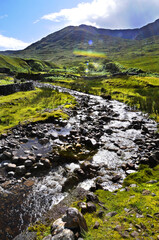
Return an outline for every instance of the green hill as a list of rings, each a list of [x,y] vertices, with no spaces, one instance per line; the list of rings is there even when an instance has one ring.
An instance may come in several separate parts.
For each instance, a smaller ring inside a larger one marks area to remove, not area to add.
[[[46,62],[48,61],[44,61],[33,59],[23,59],[18,57],[14,57],[8,56],[0,55],[0,72],[8,73],[11,72],[25,72],[27,73],[31,71],[39,72],[42,71],[47,71],[55,67],[56,67],[56,65],[52,63]]]
[[[117,61],[126,67],[135,67],[140,68],[145,71],[152,72],[159,72],[158,68],[159,54],[159,20],[157,20],[153,23],[151,23],[139,29],[114,30],[106,29],[100,29],[90,26],[85,25],[75,26],[77,27],[70,26],[49,35],[45,37],[39,41],[32,44],[24,50],[18,51],[12,51],[0,52],[5,55],[16,57],[25,58],[33,58],[38,59],[43,61],[56,62],[57,64],[70,65],[74,65],[74,63],[89,60],[91,57],[91,60],[100,61],[101,57],[105,57],[114,61]],[[14,58],[15,62],[12,66],[23,68],[25,64]],[[10,63],[10,59],[6,62]]]

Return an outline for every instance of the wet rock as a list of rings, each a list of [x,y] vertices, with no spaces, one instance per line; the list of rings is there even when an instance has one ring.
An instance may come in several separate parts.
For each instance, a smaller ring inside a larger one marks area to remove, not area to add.
[[[25,174],[26,170],[25,165],[19,165],[21,166],[17,166],[15,170],[16,174],[21,176]]]
[[[99,145],[98,144],[96,140],[92,138],[88,139],[90,138],[86,137],[84,143],[88,148],[93,148],[94,149],[98,148]]]
[[[31,167],[33,164],[34,163],[30,160],[26,160],[24,163],[26,167]]]
[[[15,172],[13,171],[9,171],[8,173],[8,177],[14,177],[15,176]]]
[[[82,230],[87,231],[88,231],[87,225],[85,220],[82,214],[75,208],[68,208],[68,211],[67,209],[66,213],[62,218],[62,219],[65,223],[65,228],[68,228],[72,230],[77,229],[79,228],[81,232]]]
[[[98,121],[102,121],[101,120],[105,122],[105,123],[110,121],[111,120],[110,116],[104,115],[98,119],[100,120]]]
[[[94,194],[90,192],[90,193],[87,194],[86,197],[87,202],[93,202],[98,203],[99,201],[98,197],[96,197],[98,196]]]
[[[40,138],[44,138],[45,136],[45,135],[42,131],[38,131],[36,134],[37,137]]]
[[[67,178],[62,187],[62,191],[64,192],[69,190],[67,189],[72,189],[73,187],[79,183],[79,178],[75,175],[73,174]]]
[[[7,159],[11,159],[12,157],[12,153],[7,151],[5,151],[4,150],[3,155],[4,160],[6,158]]]
[[[83,214],[87,213],[87,204],[84,202],[79,202],[78,205],[79,208],[81,208],[81,213]]]
[[[19,156],[18,163],[19,164],[24,165],[24,163],[27,159],[27,157],[23,156]]]
[[[126,173],[128,175],[134,173],[136,173],[136,171],[134,170],[127,170]]]
[[[49,169],[51,167],[51,163],[49,159],[47,159],[43,158],[42,160],[41,158],[41,162],[44,164],[44,167]]]
[[[87,211],[90,213],[96,212],[96,205],[95,204],[91,202],[87,202]]]
[[[16,168],[16,164],[10,163],[8,163],[5,168],[6,168],[6,171],[9,171],[7,172],[11,171],[15,172]]]
[[[32,176],[33,175],[29,172],[28,171],[25,175],[26,178],[28,178]]]
[[[49,141],[49,139],[47,138],[43,138],[39,139],[40,144],[44,145],[48,143]]]
[[[159,164],[159,151],[156,151],[150,155],[149,159],[149,163],[150,167],[154,167]]]
[[[11,160],[12,163],[17,164],[19,159],[17,156],[13,156],[13,158]]]
[[[80,178],[84,179],[85,178],[85,174],[83,170],[80,168],[76,168],[74,171],[75,174]]]
[[[26,137],[18,139],[21,140],[19,141],[24,143],[28,142],[28,138]]]
[[[113,176],[111,180],[115,183],[119,181],[121,178],[121,176],[120,175],[117,175]]]
[[[37,155],[36,153],[36,159],[37,161],[41,159],[42,158],[42,154],[38,153]]]

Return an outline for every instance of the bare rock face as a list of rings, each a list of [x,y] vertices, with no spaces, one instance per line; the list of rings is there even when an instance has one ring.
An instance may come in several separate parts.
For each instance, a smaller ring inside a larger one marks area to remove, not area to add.
[[[61,216],[63,217],[58,219],[52,224],[51,230],[52,240],[74,240],[75,238],[75,234],[80,234],[81,231],[88,231],[87,225],[85,220],[82,214],[75,208],[68,208],[65,215]]]

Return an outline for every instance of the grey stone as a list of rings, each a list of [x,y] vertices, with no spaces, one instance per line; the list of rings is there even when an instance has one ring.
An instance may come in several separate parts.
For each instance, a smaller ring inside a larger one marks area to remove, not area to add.
[[[7,166],[6,164],[6,170],[9,171],[15,171],[16,169],[16,164],[10,163],[9,162]]]
[[[93,229],[98,229],[100,225],[99,222],[96,221],[93,227]]]
[[[24,165],[19,165],[21,166],[17,166],[16,169],[16,173],[19,175],[24,175],[26,171],[26,169]]]
[[[74,234],[70,229],[65,229],[56,235],[55,235],[50,239],[53,240],[74,240],[75,239]]]
[[[87,202],[93,202],[98,203],[99,201],[98,197],[94,194],[90,192],[90,194],[89,192],[86,196]]]
[[[112,217],[118,214],[116,213],[118,212],[112,211],[114,212],[110,212],[106,214],[107,216]]]
[[[25,164],[26,167],[31,167],[33,164],[34,163],[30,160],[26,160],[24,164]]]
[[[94,203],[90,202],[88,202],[87,205],[87,210],[89,213],[96,212],[96,205]]]
[[[65,223],[65,228],[68,228],[72,230],[73,229],[80,228],[81,232],[82,230],[86,231],[88,230],[86,222],[82,214],[75,208],[70,208],[66,211],[66,215],[64,215],[62,219]]]

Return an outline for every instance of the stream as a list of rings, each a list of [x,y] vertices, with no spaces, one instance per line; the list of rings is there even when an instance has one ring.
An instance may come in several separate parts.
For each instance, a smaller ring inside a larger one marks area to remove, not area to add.
[[[32,125],[28,125],[23,128],[20,126],[15,128],[12,133],[2,137],[0,141],[0,155],[1,159],[0,166],[0,210],[1,214],[0,221],[0,239],[5,240],[11,240],[28,226],[29,223],[41,218],[44,214],[70,194],[70,191],[74,188],[82,188],[86,190],[94,190],[100,188],[111,191],[121,188],[124,178],[129,174],[137,171],[140,162],[148,161],[150,155],[157,147],[157,137],[155,134],[158,125],[145,114],[135,111],[123,103],[104,99],[102,97],[90,95],[55,86],[48,84],[35,83],[36,87],[46,87],[69,93],[75,97],[78,103],[74,110],[66,110],[70,117],[67,121],[58,120],[51,123],[39,123]],[[14,177],[15,172],[22,170],[22,165],[24,171],[19,178]],[[43,166],[51,161],[51,168],[43,170]],[[4,169],[10,169],[8,172],[9,177]],[[14,168],[8,164],[14,163]],[[16,163],[17,159],[23,163]]]

